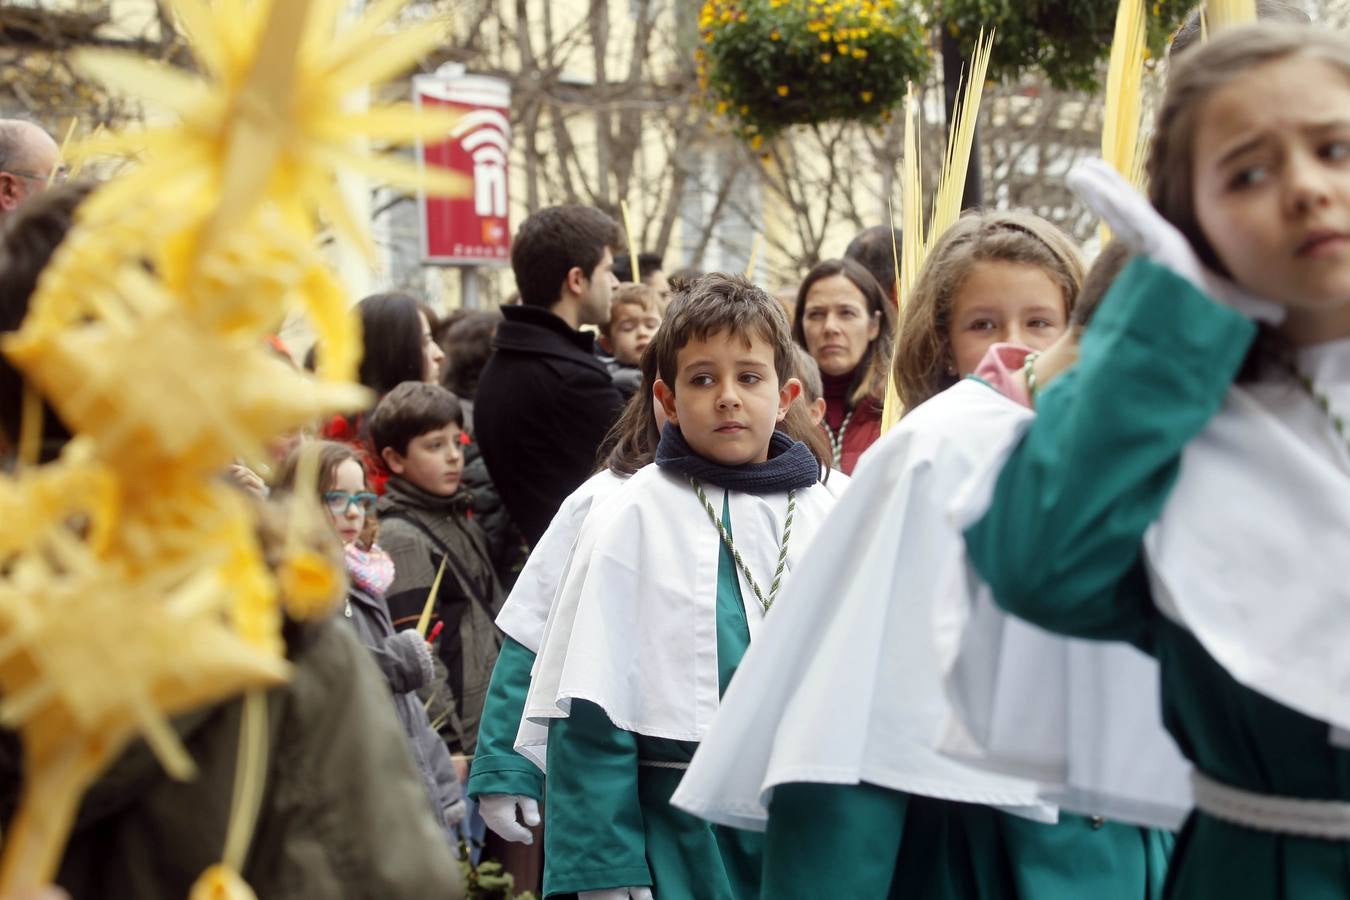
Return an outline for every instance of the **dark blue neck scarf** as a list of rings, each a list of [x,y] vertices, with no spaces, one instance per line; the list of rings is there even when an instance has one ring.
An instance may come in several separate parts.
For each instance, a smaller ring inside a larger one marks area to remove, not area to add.
[[[679,428],[668,422],[663,431],[655,454],[655,463],[662,469],[723,488],[752,494],[780,493],[795,489],[804,489],[816,483],[820,474],[819,463],[805,444],[792,439],[782,432],[775,431],[770,442],[768,459],[761,463],[751,463],[738,466],[726,466],[703,457],[690,448]]]

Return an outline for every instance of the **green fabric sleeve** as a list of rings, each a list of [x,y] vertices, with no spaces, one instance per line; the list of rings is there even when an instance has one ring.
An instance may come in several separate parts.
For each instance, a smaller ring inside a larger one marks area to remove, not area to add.
[[[1139,563],[1141,538],[1160,512],[1176,476],[1182,450],[1219,409],[1256,333],[1255,325],[1241,314],[1215,303],[1184,279],[1148,260],[1135,259],[1115,282],[1083,339],[1080,363],[1040,394],[1037,417],[1001,472],[987,513],[964,534],[970,560],[1004,609],[1050,630],[1088,638],[1124,639],[1144,644],[1152,607]]]
[[[586,701],[573,700],[569,717],[552,720],[548,742],[545,817],[545,895],[628,886],[650,886],[652,879],[646,856],[646,841],[638,788],[638,751],[636,735],[615,727],[599,707]]]
[[[776,787],[770,805],[761,896],[787,900],[828,897],[838,900],[881,900],[890,896],[909,802],[908,795],[867,784],[839,785],[797,783]]]
[[[513,750],[526,700],[535,654],[513,639],[506,637],[493,669],[479,729],[477,748],[467,787],[468,794],[475,799],[484,794],[510,794],[527,796],[536,800],[542,799],[544,776],[537,766]]]

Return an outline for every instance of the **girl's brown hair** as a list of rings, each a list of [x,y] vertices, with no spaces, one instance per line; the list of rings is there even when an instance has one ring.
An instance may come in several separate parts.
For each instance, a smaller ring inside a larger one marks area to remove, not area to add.
[[[878,405],[884,401],[887,383],[887,372],[893,352],[894,332],[894,313],[886,292],[889,286],[882,286],[866,268],[852,259],[829,259],[819,263],[809,271],[798,290],[793,318],[792,337],[799,346],[806,348],[804,325],[806,300],[810,290],[817,282],[829,277],[842,276],[851,282],[863,296],[867,316],[880,322],[879,335],[870,342],[855,371],[854,381],[849,393],[849,407],[855,407],[869,399]]]
[[[1185,235],[1204,265],[1226,277],[1230,274],[1200,226],[1194,199],[1194,155],[1196,135],[1206,102],[1218,91],[1254,68],[1295,57],[1311,58],[1331,66],[1350,80],[1350,41],[1335,31],[1272,22],[1224,30],[1200,47],[1190,50],[1173,64],[1157,115],[1147,167],[1150,200],[1159,213]],[[1239,379],[1247,381],[1260,375],[1268,362],[1284,357],[1289,349],[1273,330],[1264,325]]]
[[[317,489],[320,496],[336,484],[336,473],[339,466],[350,459],[361,465],[361,459],[350,446],[333,441],[316,440],[303,442],[293,449],[277,469],[271,485],[272,491],[277,494],[289,494],[293,492],[300,462],[303,457],[317,455]]]
[[[949,323],[953,300],[977,262],[998,262],[1033,265],[1043,270],[1061,290],[1066,314],[1071,313],[1084,277],[1084,266],[1077,248],[1069,237],[1048,221],[1025,212],[969,211],[941,236],[928,255],[905,304],[898,337],[893,371],[897,392],[907,412],[958,381],[960,375],[951,371],[954,362],[950,344]]]
[[[601,445],[599,471],[607,468],[619,476],[629,476],[653,461],[660,435],[655,422],[653,404],[653,390],[657,369],[656,341],[652,340],[640,356],[641,383]]]

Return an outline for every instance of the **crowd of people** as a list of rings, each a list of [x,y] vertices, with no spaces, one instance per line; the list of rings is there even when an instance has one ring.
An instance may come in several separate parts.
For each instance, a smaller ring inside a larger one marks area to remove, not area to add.
[[[660,254],[630,251],[612,217],[583,205],[542,208],[520,223],[511,249],[518,303],[442,317],[411,293],[378,293],[357,303],[364,349],[358,375],[374,402],[275,440],[268,465],[239,463],[221,475],[264,507],[308,490],[333,527],[320,541],[346,569],[347,593],[332,621],[287,625],[292,682],[268,694],[276,750],[245,876],[260,897],[461,897],[460,859],[503,862],[519,890],[585,900],[745,900],[750,897],[971,900],[1325,898],[1350,896],[1350,711],[1345,701],[1350,480],[1350,41],[1277,0],[1261,0],[1263,22],[1206,36],[1199,9],[1176,36],[1149,157],[1147,199],[1105,165],[1083,165],[1069,183],[1114,234],[1089,266],[1072,237],[1030,212],[970,210],[933,242],[906,297],[898,299],[894,229],[871,227],[779,299],[739,275],[666,272]],[[228,801],[240,707],[228,702],[174,722],[201,769],[195,783],[174,783],[136,746],[88,792],[57,879],[73,897],[182,898],[220,841],[201,813]],[[14,332],[89,188],[62,184],[57,144],[31,122],[0,121],[0,331]],[[0,444],[13,456],[26,400],[19,372],[0,358]],[[12,815],[23,771],[13,736],[2,732],[3,818]],[[53,459],[70,437],[47,408],[42,455]],[[274,351],[293,366],[314,369],[325,347],[296,358],[278,341]],[[888,393],[904,417],[882,434]]]

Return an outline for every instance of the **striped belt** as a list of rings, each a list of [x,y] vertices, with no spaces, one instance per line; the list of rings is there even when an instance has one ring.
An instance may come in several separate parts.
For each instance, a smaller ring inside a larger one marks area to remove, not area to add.
[[[1350,802],[1283,797],[1254,793],[1214,781],[1196,770],[1192,774],[1195,803],[1200,810],[1218,819],[1261,831],[1338,841],[1350,841]]]
[[[690,765],[686,762],[650,760],[639,760],[638,765],[642,767],[679,770],[687,770]]]

